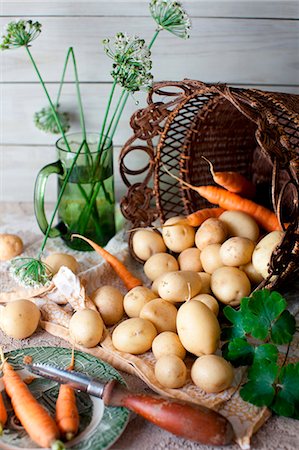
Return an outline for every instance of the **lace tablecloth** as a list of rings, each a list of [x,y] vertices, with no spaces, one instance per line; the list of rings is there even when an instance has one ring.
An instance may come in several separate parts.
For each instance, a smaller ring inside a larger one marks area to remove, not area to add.
[[[159,428],[136,415],[133,415],[125,431],[111,449],[136,450],[215,450],[223,447],[214,447],[197,444],[177,437]],[[262,450],[297,450],[299,446],[299,421],[280,417],[271,417],[265,425],[253,436],[251,448]],[[0,232],[15,233],[22,238],[26,249],[35,248],[37,241],[41,239],[41,234],[36,224],[31,204],[12,204],[0,203]],[[18,341],[9,338],[0,331],[0,341],[5,351],[31,346],[70,346],[67,342],[51,335],[41,329],[29,339]],[[130,388],[139,391],[151,391],[138,377],[122,373]],[[9,290],[12,282],[7,272],[8,263],[0,263],[0,290]],[[63,252],[64,245],[60,239],[49,240],[48,248],[52,251],[58,249]],[[239,450],[237,445],[224,447],[228,450]],[[89,254],[88,258],[96,258],[96,255]],[[294,302],[293,308],[297,308]]]

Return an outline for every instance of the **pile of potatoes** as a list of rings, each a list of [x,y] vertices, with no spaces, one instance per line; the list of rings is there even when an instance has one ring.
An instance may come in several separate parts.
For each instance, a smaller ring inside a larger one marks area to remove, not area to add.
[[[134,235],[132,241],[134,254],[144,262],[144,272],[151,283],[151,288],[140,286],[133,288],[124,297],[122,305],[128,318],[116,326],[112,333],[112,341],[117,350],[133,354],[141,354],[151,349],[156,359],[155,374],[160,384],[168,388],[180,388],[186,383],[187,369],[184,361],[187,351],[196,357],[190,371],[192,382],[207,392],[219,392],[229,387],[233,380],[233,369],[227,361],[215,354],[219,346],[220,326],[217,317],[220,303],[238,306],[242,297],[249,295],[253,288],[268,275],[268,265],[272,252],[281,240],[283,232],[275,231],[261,237],[258,225],[249,215],[238,211],[226,211],[218,218],[209,218],[197,229],[183,223],[179,216],[166,221],[162,229],[162,234],[149,229],[138,230]],[[101,309],[96,294],[93,298],[101,314]]]

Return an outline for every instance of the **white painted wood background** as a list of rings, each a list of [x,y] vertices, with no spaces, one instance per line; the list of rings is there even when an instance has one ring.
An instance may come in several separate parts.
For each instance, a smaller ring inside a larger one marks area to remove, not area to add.
[[[186,41],[179,39],[167,32],[162,31],[153,49],[153,73],[156,80],[179,80],[185,77],[211,82],[224,82],[241,87],[252,86],[267,90],[299,93],[299,2],[286,0],[268,1],[186,0],[182,2],[192,18],[191,38]],[[110,70],[112,61],[104,54],[101,42],[104,37],[112,37],[118,30],[140,35],[149,41],[154,32],[155,24],[149,14],[147,0],[74,1],[0,0],[0,26],[3,32],[6,22],[21,18],[32,18],[42,23],[42,35],[32,44],[32,51],[51,94],[55,98],[66,52],[69,46],[73,46],[76,54],[87,125],[88,130],[98,130],[111,84]],[[46,100],[29,60],[23,49],[1,52],[0,93],[0,201],[32,201],[35,177],[42,166],[55,160],[55,138],[36,129],[32,121],[33,113],[47,104]],[[125,191],[118,174],[118,155],[121,147],[130,135],[129,118],[137,107],[134,99],[130,99],[115,137],[115,165],[117,198],[121,197]],[[64,108],[75,113],[76,104],[72,70],[69,70],[61,102]],[[48,199],[55,200],[55,179],[49,182]],[[140,108],[144,103],[146,94],[136,94]],[[77,119],[72,131],[79,129]]]

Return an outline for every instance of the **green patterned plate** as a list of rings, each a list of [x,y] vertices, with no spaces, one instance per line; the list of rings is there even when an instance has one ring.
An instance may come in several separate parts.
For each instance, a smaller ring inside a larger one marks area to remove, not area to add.
[[[126,408],[118,407],[106,407],[101,399],[94,398],[82,392],[77,392],[77,401],[80,417],[80,428],[77,437],[65,445],[69,448],[76,450],[106,450],[117,440],[124,430],[129,420],[129,412]],[[27,371],[23,369],[23,358],[27,355],[31,356],[34,362],[51,364],[64,368],[68,366],[70,362],[71,353],[70,349],[55,347],[35,347],[13,351],[7,354],[9,363],[25,378],[32,375]],[[8,409],[9,417],[4,433],[0,440],[0,448],[4,450],[37,449],[37,445],[32,442],[14,415],[5,393],[3,397]],[[103,361],[83,352],[75,351],[75,369],[88,375],[106,380],[115,379],[125,383],[119,373],[111,366]],[[57,397],[59,386],[54,381],[38,378],[28,385],[35,397],[53,414],[55,409],[55,401]],[[3,391],[3,384],[0,380],[0,390]]]

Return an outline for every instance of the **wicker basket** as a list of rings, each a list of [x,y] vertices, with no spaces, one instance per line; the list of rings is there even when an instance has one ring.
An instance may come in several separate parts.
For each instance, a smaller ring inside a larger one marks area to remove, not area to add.
[[[299,177],[299,96],[281,93],[266,92],[254,89],[243,89],[231,88],[226,85],[210,85],[191,80],[184,80],[180,82],[167,82],[157,83],[149,94],[147,107],[134,113],[130,123],[135,133],[127,142],[121,152],[120,159],[120,171],[122,178],[128,189],[126,196],[121,200],[121,209],[124,216],[132,223],[133,227],[148,226],[159,217],[163,220],[171,216],[190,213],[200,208],[210,206],[206,201],[193,191],[185,189],[165,172],[163,166],[182,179],[196,185],[213,184],[209,168],[202,155],[212,161],[216,171],[236,170],[253,181],[257,188],[256,202],[265,205],[275,211],[281,223],[290,222],[282,242],[272,256],[269,275],[262,285],[273,288],[299,273],[299,225],[298,221]],[[144,167],[133,170],[126,166],[126,160],[131,160],[135,151],[147,152],[148,164]]]

